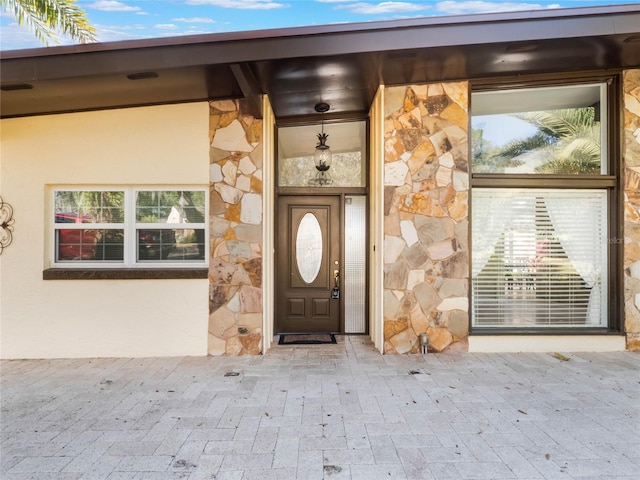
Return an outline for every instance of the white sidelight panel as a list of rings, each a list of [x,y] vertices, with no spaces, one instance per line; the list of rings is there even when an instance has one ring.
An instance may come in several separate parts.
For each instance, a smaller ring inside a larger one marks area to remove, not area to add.
[[[365,196],[345,196],[345,244],[344,285],[345,333],[349,334],[366,333],[366,320],[367,256],[368,252],[366,234],[367,230],[367,212]]]

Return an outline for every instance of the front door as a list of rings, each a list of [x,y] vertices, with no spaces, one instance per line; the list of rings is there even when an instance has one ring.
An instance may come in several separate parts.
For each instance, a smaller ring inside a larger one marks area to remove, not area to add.
[[[326,332],[341,333],[341,308],[340,281],[341,243],[340,239],[341,213],[340,196],[280,196],[278,200],[278,231],[276,245],[277,270],[276,275],[276,314],[275,325],[276,333],[297,333]]]

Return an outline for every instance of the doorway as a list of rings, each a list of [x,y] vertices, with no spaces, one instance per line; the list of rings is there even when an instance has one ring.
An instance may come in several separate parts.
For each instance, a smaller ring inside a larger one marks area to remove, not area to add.
[[[275,333],[312,333],[325,332],[345,334],[366,334],[368,329],[367,301],[368,279],[367,199],[366,195],[339,194],[313,195],[282,195],[278,197],[278,213],[276,243]]]
[[[342,257],[340,235],[340,196],[280,196],[278,202],[278,237],[276,243],[278,255],[276,279],[276,333],[303,333],[322,332],[341,333],[340,268]]]
[[[326,174],[319,183],[314,165],[314,137],[318,130],[318,125],[280,125],[277,130],[277,176],[275,206],[276,217],[274,234],[275,268],[273,296],[274,300],[274,333],[314,333],[363,334],[368,332],[368,213],[367,164],[367,121],[358,120],[324,125],[332,152]]]

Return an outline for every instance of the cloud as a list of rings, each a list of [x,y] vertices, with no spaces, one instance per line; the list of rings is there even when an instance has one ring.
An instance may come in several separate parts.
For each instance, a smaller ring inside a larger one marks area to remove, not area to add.
[[[538,4],[519,2],[495,2],[479,0],[459,1],[448,0],[436,3],[434,8],[440,13],[448,15],[471,14],[505,12],[532,10],[536,10],[548,8],[557,8],[559,5],[552,5],[546,6]]]
[[[267,10],[287,7],[290,5],[275,2],[271,0],[187,0],[185,3],[189,5],[207,5],[225,8],[255,10]]]
[[[16,22],[5,25],[4,23],[0,29],[0,40],[1,50],[10,50],[32,48],[41,48],[45,46],[41,41],[37,39],[33,33],[25,26],[19,26]]]
[[[111,42],[116,41],[131,40],[150,37],[153,36],[148,29],[148,28],[142,25],[96,25],[99,39],[100,42]]]
[[[189,18],[173,18],[172,21],[184,23],[216,23],[213,19],[205,17],[191,17]]]
[[[87,8],[90,8],[102,11],[117,12],[140,12],[142,9],[138,7],[127,5],[121,2],[113,0],[99,0],[95,2],[87,5]]]
[[[153,28],[161,30],[178,30],[178,28],[176,25],[172,24],[155,24]]]
[[[373,15],[378,14],[403,13],[416,12],[430,8],[429,5],[420,4],[408,2],[404,2],[388,1],[375,4],[365,2],[347,3],[334,7],[338,9],[344,9],[356,14],[368,14]],[[343,3],[341,2],[330,2],[333,3]]]
[[[127,41],[147,38],[161,38],[174,37],[188,35],[200,35],[210,33],[213,31],[207,27],[203,28],[198,26],[190,25],[157,24],[152,26],[139,24],[133,25],[96,25],[101,43],[102,42]]]

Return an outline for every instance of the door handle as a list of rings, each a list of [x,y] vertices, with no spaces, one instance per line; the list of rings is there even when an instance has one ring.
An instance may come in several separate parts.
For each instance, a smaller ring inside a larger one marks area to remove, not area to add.
[[[338,299],[340,298],[340,294],[339,283],[340,273],[338,269],[334,270],[334,286],[331,292],[331,298],[334,299]]]

